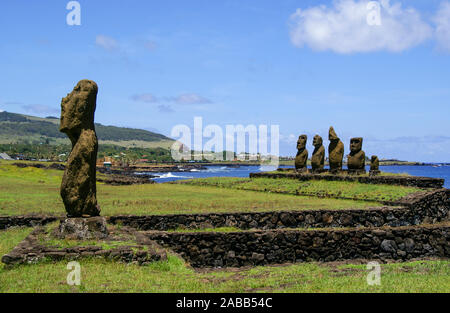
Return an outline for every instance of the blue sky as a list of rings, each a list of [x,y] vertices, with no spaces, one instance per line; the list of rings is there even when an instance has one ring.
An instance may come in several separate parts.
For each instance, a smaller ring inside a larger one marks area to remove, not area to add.
[[[376,154],[381,157],[423,161],[450,162],[450,1],[418,0],[381,2],[381,26],[362,25],[367,1],[359,0],[280,1],[250,0],[220,1],[131,1],[81,0],[81,26],[66,25],[67,0],[16,1],[3,2],[0,7],[0,52],[1,76],[0,110],[43,116],[59,114],[61,98],[71,91],[78,80],[85,78],[95,80],[99,87],[96,121],[105,124],[157,130],[167,135],[176,124],[192,125],[194,116],[202,116],[204,124],[256,124],[280,124],[282,155],[294,154],[296,137],[303,132],[311,137],[317,133],[326,138],[329,126],[333,125],[348,149],[350,137],[361,136],[365,138],[364,147],[367,154]]]

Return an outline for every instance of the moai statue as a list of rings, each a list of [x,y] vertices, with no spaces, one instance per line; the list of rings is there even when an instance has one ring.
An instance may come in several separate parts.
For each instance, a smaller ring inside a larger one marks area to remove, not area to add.
[[[88,80],[81,80],[75,87],[72,92],[62,99],[61,106],[61,110],[60,131],[67,134],[72,144],[72,150],[69,156],[63,177],[60,192],[68,217],[90,217],[99,216],[100,209],[97,203],[96,192],[96,162],[98,146],[98,142],[94,125],[94,114],[96,107],[96,100],[98,89],[96,82]]]
[[[313,140],[313,145],[315,148],[314,150],[311,158],[312,170],[320,172],[324,169],[325,153],[325,149],[323,146],[323,140],[321,136],[317,135],[316,135]]]
[[[329,132],[329,139],[330,143],[328,149],[329,159],[330,171],[332,172],[341,171],[342,169],[342,162],[344,155],[344,145],[337,135],[336,134],[333,127],[330,127]]]
[[[347,163],[349,171],[350,170],[355,170],[358,172],[364,171],[365,173],[365,153],[362,149],[363,139],[364,138],[358,137],[354,138],[351,138],[350,143],[350,154],[348,155],[348,159]]]
[[[298,151],[295,160],[295,167],[296,171],[301,172],[306,172],[307,170],[308,151],[306,148],[307,139],[307,135],[300,135],[297,142],[297,149]]]
[[[370,170],[373,171],[379,171],[379,161],[378,157],[374,155],[374,156],[371,157],[371,163]]]
[[[374,155],[374,156],[371,157],[371,161],[370,170],[369,174],[373,176],[380,174],[379,165],[379,161],[378,157]]]

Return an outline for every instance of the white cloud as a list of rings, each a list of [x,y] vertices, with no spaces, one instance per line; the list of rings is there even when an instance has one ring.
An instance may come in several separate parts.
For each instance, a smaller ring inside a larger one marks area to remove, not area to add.
[[[450,2],[446,1],[447,2],[442,2],[438,11],[433,20],[436,26],[435,34],[438,44],[439,48],[450,52]]]
[[[389,4],[389,0],[380,0],[381,6],[380,25],[368,25],[367,16],[371,11],[367,7],[369,0],[336,0],[331,7],[321,5],[305,9],[298,9],[291,17],[290,39],[293,44],[298,47],[308,46],[314,50],[323,51],[330,50],[341,54],[360,52],[384,51],[399,52],[420,44],[432,36],[432,28],[422,20],[419,12],[412,8],[403,8],[400,3]]]
[[[135,101],[150,103],[156,103],[159,101],[157,97],[156,98],[153,94],[147,93],[143,94],[140,94],[132,96],[131,99]]]
[[[108,51],[115,51],[119,49],[119,45],[117,41],[114,38],[102,35],[97,35],[96,38],[96,45]]]
[[[299,137],[293,134],[286,135],[280,134],[279,137],[280,141],[282,141],[289,144],[295,144],[297,142],[298,138]]]
[[[48,113],[59,113],[60,111],[60,110],[46,105],[36,104],[32,104],[30,105],[23,105],[22,108],[28,112],[39,114]]]
[[[174,100],[176,103],[181,104],[206,104],[213,103],[208,99],[203,97],[197,94],[191,93],[193,94],[184,94],[177,96]]]

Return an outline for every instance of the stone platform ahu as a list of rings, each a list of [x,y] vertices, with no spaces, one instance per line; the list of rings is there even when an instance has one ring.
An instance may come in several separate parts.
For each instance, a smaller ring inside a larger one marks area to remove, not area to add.
[[[100,217],[100,208],[97,202],[96,191],[96,163],[98,147],[98,142],[95,130],[94,119],[98,86],[93,80],[82,80],[77,83],[72,92],[62,99],[61,110],[60,131],[68,136],[72,144],[72,149],[67,162],[62,181],[60,192],[67,214],[67,218],[61,222],[59,229],[59,237],[69,237],[75,239],[82,239],[105,238],[108,234],[105,218]]]

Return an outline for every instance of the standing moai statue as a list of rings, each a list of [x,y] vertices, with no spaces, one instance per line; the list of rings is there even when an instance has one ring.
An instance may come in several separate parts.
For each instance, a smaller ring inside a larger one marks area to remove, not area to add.
[[[98,144],[94,123],[94,117],[98,87],[95,82],[88,80],[81,80],[75,87],[72,92],[62,99],[61,106],[61,110],[60,131],[67,134],[72,144],[72,150],[69,156],[63,177],[60,192],[68,217],[90,217],[99,216],[100,209],[97,203],[96,192],[96,163]]]
[[[333,127],[330,127],[329,132],[329,139],[330,143],[328,149],[329,159],[330,171],[332,172],[341,171],[342,169],[342,163],[344,155],[344,145],[337,135],[336,134]]]
[[[371,158],[371,162],[370,171],[379,171],[379,160],[377,156],[373,155]]]
[[[373,155],[371,158],[370,173],[369,171],[370,175],[374,176],[380,174],[379,165],[379,160],[377,156]]]
[[[297,142],[297,149],[298,151],[295,160],[295,167],[296,171],[303,172],[307,171],[308,150],[306,148],[307,139],[307,135],[300,135]]]
[[[321,136],[317,135],[316,135],[313,140],[313,145],[315,148],[312,155],[311,159],[312,169],[314,171],[321,171],[324,169],[325,153],[325,149],[323,146],[323,140]]]
[[[362,149],[363,139],[364,138],[358,137],[354,138],[351,138],[350,143],[350,154],[348,155],[348,159],[347,163],[348,167],[349,170],[364,171],[365,173],[365,153]]]

